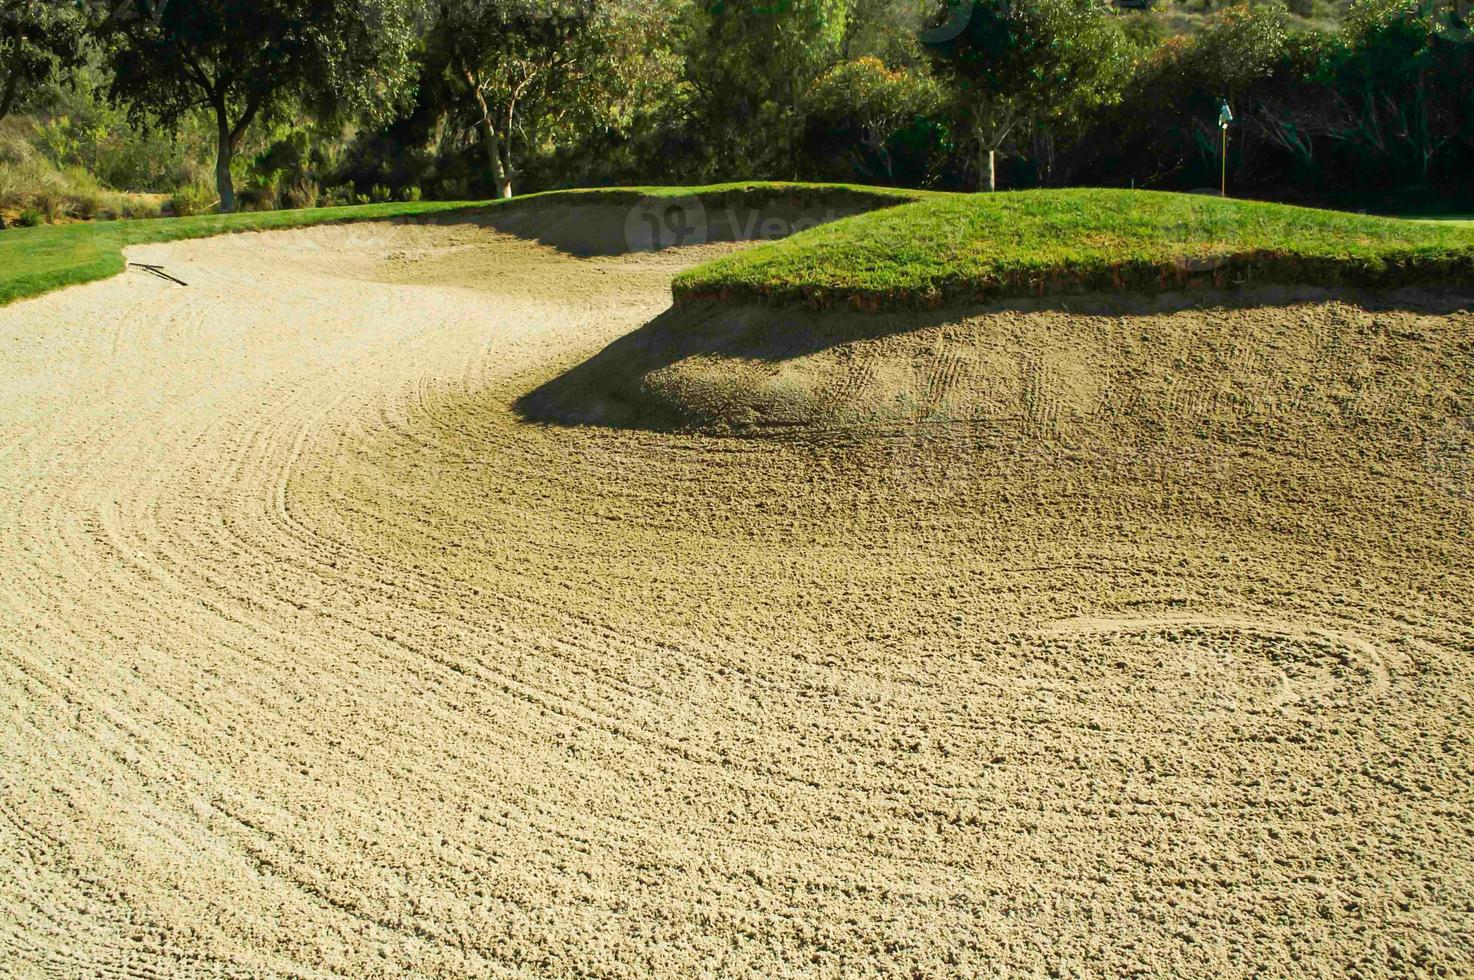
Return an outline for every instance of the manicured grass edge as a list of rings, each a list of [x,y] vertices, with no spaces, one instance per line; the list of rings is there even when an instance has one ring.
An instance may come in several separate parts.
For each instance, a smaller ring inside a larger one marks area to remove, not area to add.
[[[1058,296],[1113,294],[1153,295],[1195,289],[1223,290],[1259,286],[1306,286],[1387,292],[1405,288],[1474,288],[1474,248],[1431,256],[1416,249],[1398,250],[1368,261],[1303,256],[1263,250],[1230,253],[1205,261],[1095,263],[1042,274],[1031,272],[984,277],[942,277],[921,288],[875,290],[790,283],[754,284],[703,280],[704,265],[691,270],[673,282],[672,295],[676,306],[715,302],[775,306],[803,306],[815,310],[846,308],[869,312],[985,304],[1010,299],[1035,299]]]
[[[1468,246],[1392,245],[1371,256],[1307,255],[1292,250],[1257,248],[1184,258],[1169,256],[1121,260],[1087,257],[1054,267],[993,268],[984,274],[951,275],[943,268],[920,284],[880,289],[799,281],[743,281],[727,276],[723,259],[682,272],[671,285],[676,305],[713,302],[876,311],[990,303],[1006,299],[1085,294],[1152,294],[1197,288],[1224,289],[1247,285],[1295,285],[1387,291],[1408,287],[1474,287],[1474,237]],[[901,211],[930,199],[973,200],[972,196],[835,183],[737,182],[704,186],[592,188],[542,192],[505,201],[392,203],[320,209],[76,224],[0,231],[0,306],[59,288],[108,278],[125,270],[124,247],[226,234],[374,220],[430,220],[485,213],[494,208],[534,207],[557,203],[633,206],[648,198],[697,199],[705,209],[778,205],[889,208]],[[806,249],[804,233],[762,248]],[[842,231],[850,218],[826,226]]]

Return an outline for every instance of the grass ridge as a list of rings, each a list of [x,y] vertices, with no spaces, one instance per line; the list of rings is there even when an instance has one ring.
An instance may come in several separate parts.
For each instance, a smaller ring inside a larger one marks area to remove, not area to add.
[[[1075,293],[1157,293],[1199,286],[1298,284],[1389,290],[1410,286],[1474,286],[1474,229],[1206,196],[1108,189],[1010,191],[991,195],[930,195],[906,204],[848,218],[711,262],[679,275],[671,287],[677,304],[713,300],[868,309],[916,308]]]

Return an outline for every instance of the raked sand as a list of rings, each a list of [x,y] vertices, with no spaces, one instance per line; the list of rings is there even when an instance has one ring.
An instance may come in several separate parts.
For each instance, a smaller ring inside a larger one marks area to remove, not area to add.
[[[731,245],[584,259],[470,224],[375,224],[222,238],[134,250],[190,284],[183,288],[139,272],[0,309],[0,973],[28,976],[745,975],[1470,974],[1474,963],[1474,315],[1456,310],[1368,309],[1343,301],[1121,317],[1002,313],[725,360],[719,348],[657,367],[639,393],[706,417],[732,408],[710,392],[767,391],[738,407],[756,438],[551,423],[527,416],[525,397],[663,313],[675,271]]]

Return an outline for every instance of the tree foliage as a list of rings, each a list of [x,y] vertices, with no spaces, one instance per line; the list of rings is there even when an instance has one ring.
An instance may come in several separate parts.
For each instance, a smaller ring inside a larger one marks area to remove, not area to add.
[[[518,146],[537,146],[536,126],[578,106],[580,98],[572,91],[597,60],[613,12],[593,0],[440,0],[434,43],[444,50],[449,71],[475,104],[493,184],[502,198],[512,197]]]
[[[1458,191],[1474,168],[1474,28],[1459,15],[1464,0],[1355,0],[1341,30],[1315,31],[1276,0],[1226,5],[1195,19],[1192,32],[1171,36],[1167,17],[1123,13],[1095,0],[125,0],[0,0],[0,96],[38,118],[14,127],[60,167],[84,167],[114,186],[195,185],[212,162],[222,205],[260,207],[279,201],[345,201],[419,195],[467,198],[562,186],[819,178],[949,188],[1049,186],[1077,183],[1191,189],[1219,181],[1259,194],[1307,197],[1371,188]],[[85,104],[101,87],[128,109],[137,138],[116,111],[94,113]],[[111,11],[95,45],[83,40],[86,10]],[[1225,97],[1237,117],[1225,146],[1216,116]]]
[[[218,147],[216,177],[222,211],[234,210],[236,201],[229,163],[251,123],[299,104],[310,108],[321,118],[356,117],[369,122],[392,112],[402,93],[412,35],[410,12],[402,0],[138,0],[137,6],[122,6],[105,24],[102,32],[114,49],[112,96],[130,106],[140,120],[151,114],[167,124],[199,109],[212,115],[217,126]]]
[[[951,84],[959,111],[972,133],[978,153],[980,178],[992,189],[991,163],[985,168],[981,159],[990,158],[1018,130],[1033,125],[1068,122],[1118,98],[1124,73],[1127,44],[1123,33],[1101,6],[1091,0],[972,0],[962,29],[928,45],[937,72]]]
[[[45,80],[54,69],[78,66],[83,60],[83,41],[87,24],[85,9],[79,5],[39,0],[0,0],[0,120],[10,114],[28,92]]]
[[[897,158],[903,150],[895,145],[902,133],[911,126],[936,114],[942,103],[942,93],[934,78],[922,71],[888,68],[879,58],[869,56],[837,64],[818,79],[812,94],[813,111],[823,128],[831,133],[854,131],[858,145],[849,154],[852,165],[859,172],[887,184],[896,184],[898,175]]]
[[[709,173],[739,177],[793,177],[792,163],[803,138],[804,111],[810,87],[838,57],[844,37],[848,6],[845,0],[714,0],[707,5],[690,7],[684,80],[693,93],[693,121],[710,150]]]

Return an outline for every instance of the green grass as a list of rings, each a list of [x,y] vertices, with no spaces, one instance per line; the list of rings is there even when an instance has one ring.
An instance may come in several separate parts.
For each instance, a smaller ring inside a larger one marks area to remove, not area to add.
[[[833,203],[846,200],[883,204],[912,201],[929,196],[936,196],[934,192],[857,184],[772,181],[740,181],[719,184],[695,186],[641,186],[555,190],[521,196],[506,204],[564,199],[601,203],[632,204],[645,197],[699,197],[704,207],[711,208],[734,203],[751,204],[769,199],[778,200],[789,198],[810,203]]]
[[[1455,215],[1411,216],[1412,220],[1460,226],[1474,227],[1474,215],[1459,214]]]
[[[1389,289],[1407,286],[1474,286],[1474,229],[1453,224],[1422,223],[1196,195],[1101,189],[1075,189],[974,195],[930,195],[918,201],[849,218],[717,260],[680,275],[673,286],[678,301],[720,298],[827,306],[846,304],[865,309],[935,305],[1070,292],[1161,292],[1195,285],[1230,286],[1276,283]]]

